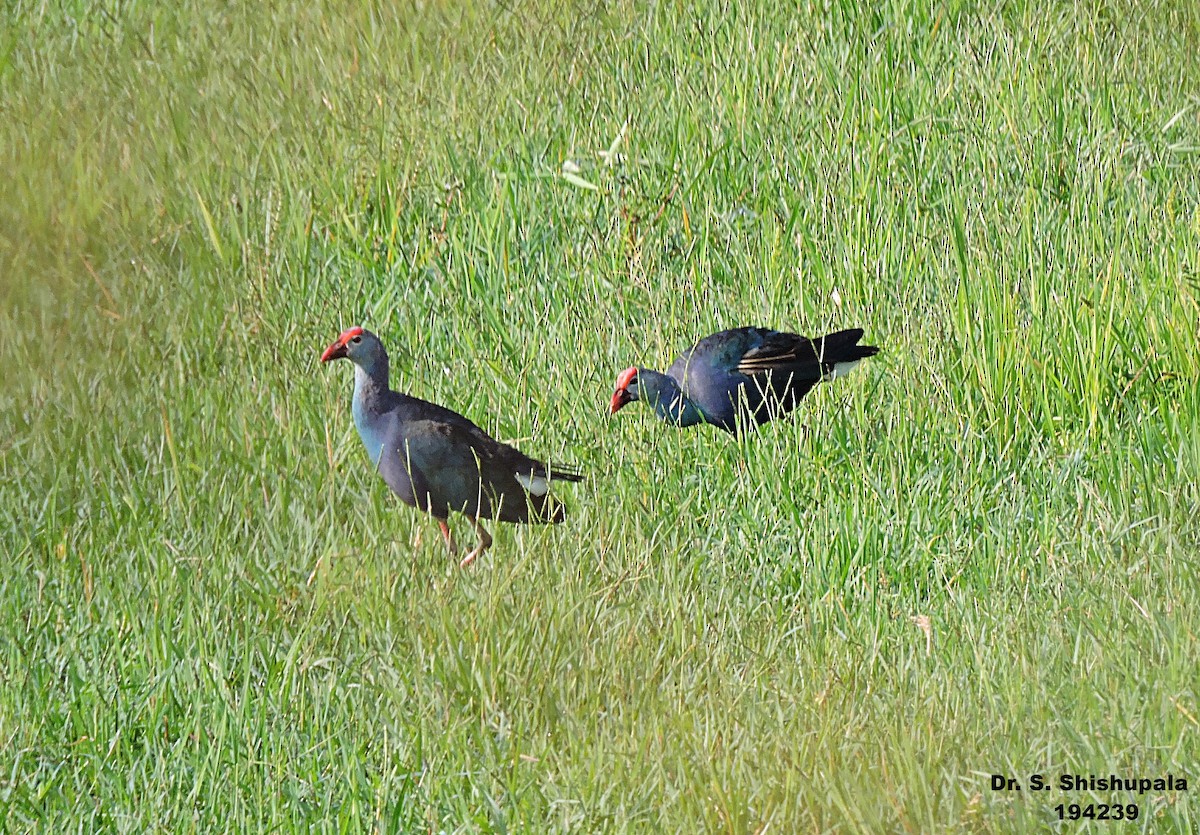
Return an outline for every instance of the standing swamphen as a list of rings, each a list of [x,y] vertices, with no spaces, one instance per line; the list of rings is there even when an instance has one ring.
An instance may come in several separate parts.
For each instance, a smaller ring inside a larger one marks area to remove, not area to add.
[[[805,394],[819,382],[846,375],[860,360],[877,354],[878,347],[857,344],[864,334],[862,328],[847,329],[815,339],[752,326],[722,331],[702,339],[676,359],[665,374],[644,368],[628,368],[618,376],[610,413],[614,414],[630,402],[647,400],[660,420],[683,428],[705,422],[736,434],[741,424],[763,424],[794,409]]]
[[[359,326],[344,331],[321,355],[322,363],[346,357],[355,364],[355,384],[352,405],[353,419],[373,465],[393,492],[404,502],[434,515],[452,555],[459,553],[446,519],[451,511],[461,512],[473,521],[479,544],[460,561],[465,567],[492,545],[492,538],[480,523],[480,517],[509,522],[559,523],[564,519],[564,507],[548,493],[551,480],[580,481],[584,477],[574,470],[550,466],[490,437],[470,420],[446,408],[390,389],[389,384],[389,359],[380,338]]]

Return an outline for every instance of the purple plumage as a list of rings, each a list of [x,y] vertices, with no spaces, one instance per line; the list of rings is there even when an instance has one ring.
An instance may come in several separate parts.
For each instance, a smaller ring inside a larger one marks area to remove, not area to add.
[[[753,327],[724,330],[702,339],[678,357],[665,373],[641,368],[628,368],[619,375],[609,411],[614,414],[630,402],[646,400],[660,420],[682,427],[708,423],[732,433],[761,425],[794,410],[800,401],[817,383],[847,374],[860,360],[878,354],[878,347],[858,344],[864,333],[860,328],[847,329],[812,339],[800,335]]]
[[[390,389],[388,355],[378,336],[358,326],[344,331],[322,354],[322,363],[346,357],[355,364],[355,384],[352,407],[355,424],[373,465],[393,492],[403,501],[434,516],[452,553],[459,551],[447,523],[449,512],[460,512],[472,520],[479,540],[477,547],[467,554],[461,564],[468,565],[492,544],[492,538],[478,521],[483,517],[508,522],[559,523],[565,516],[564,506],[549,494],[551,481],[581,481],[583,476],[573,469],[546,464],[492,438],[470,420],[446,408]]]

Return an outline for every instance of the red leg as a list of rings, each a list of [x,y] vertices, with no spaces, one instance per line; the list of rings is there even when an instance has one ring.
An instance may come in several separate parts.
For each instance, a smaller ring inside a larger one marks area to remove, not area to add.
[[[492,545],[493,539],[476,518],[471,521],[473,521],[479,541],[476,547],[465,556],[460,563],[460,567],[465,567],[469,565],[479,556]]]
[[[437,522],[451,555],[453,556],[459,554],[459,549],[446,520],[438,518]]]

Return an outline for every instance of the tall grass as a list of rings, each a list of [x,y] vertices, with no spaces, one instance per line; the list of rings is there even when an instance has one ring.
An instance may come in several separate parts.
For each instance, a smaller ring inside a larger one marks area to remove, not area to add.
[[[13,831],[1016,831],[1057,827],[1057,803],[1138,802],[1141,832],[1195,830],[1191,794],[992,793],[988,774],[1200,775],[1197,688],[1200,265],[1200,13],[1187,4],[1051,3],[591,4],[522,0],[506,4],[14,4],[0,27],[0,542],[0,828]],[[350,423],[348,374],[315,362],[332,335],[354,322],[368,323],[392,348],[395,385],[455,408],[531,453],[583,463],[592,479],[565,491],[572,517],[555,529],[502,527],[487,561],[464,573],[446,559],[430,520],[401,506],[371,473]],[[661,367],[698,335],[744,323],[808,331],[860,324],[883,350],[854,376],[813,393],[797,416],[739,442],[707,430],[673,432],[631,409],[609,422],[604,411],[615,373],[631,363]]]

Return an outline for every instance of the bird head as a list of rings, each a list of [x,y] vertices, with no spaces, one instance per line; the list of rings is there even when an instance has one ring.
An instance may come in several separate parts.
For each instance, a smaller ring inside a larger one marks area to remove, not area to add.
[[[610,414],[614,414],[626,405],[639,399],[638,368],[632,367],[620,372],[616,382],[616,387],[611,399]]]
[[[372,366],[382,349],[382,344],[374,334],[357,325],[346,330],[323,352],[320,359],[322,363],[344,358],[349,359],[356,364],[365,368]]]

